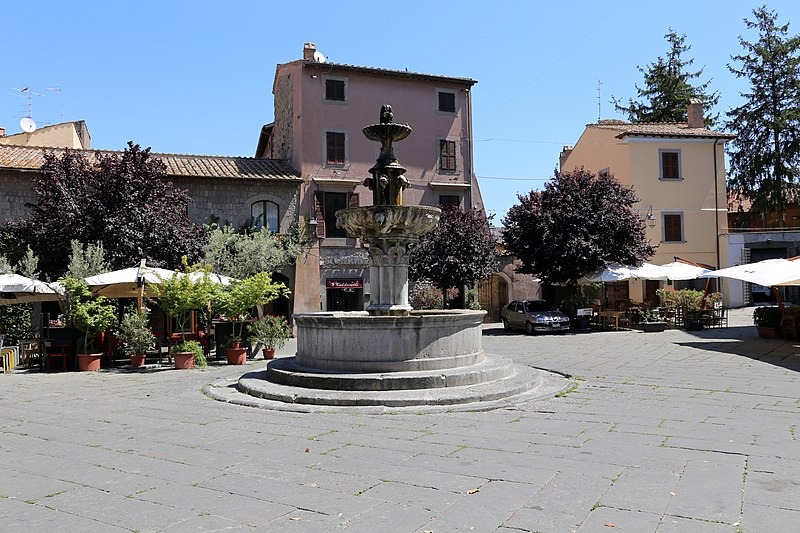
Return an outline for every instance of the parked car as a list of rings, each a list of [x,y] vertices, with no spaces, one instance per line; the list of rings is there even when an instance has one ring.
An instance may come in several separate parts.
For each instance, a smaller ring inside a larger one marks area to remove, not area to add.
[[[570,329],[570,319],[563,313],[544,300],[526,300],[524,301],[513,301],[501,310],[502,321],[505,330],[518,329],[524,329],[527,334],[557,332],[564,333]]]

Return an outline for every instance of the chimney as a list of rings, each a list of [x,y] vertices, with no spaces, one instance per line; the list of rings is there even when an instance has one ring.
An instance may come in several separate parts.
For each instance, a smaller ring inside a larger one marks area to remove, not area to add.
[[[688,128],[704,128],[704,113],[702,100],[696,98],[692,98],[689,103],[687,113]]]
[[[5,128],[1,127],[0,128],[0,137],[4,137],[5,135]]]
[[[574,149],[574,145],[563,145],[562,150],[560,154],[559,161],[559,166],[562,170],[567,159]]]
[[[305,42],[303,52],[303,61],[315,61],[314,55],[316,51],[316,47],[315,43],[311,42]]]

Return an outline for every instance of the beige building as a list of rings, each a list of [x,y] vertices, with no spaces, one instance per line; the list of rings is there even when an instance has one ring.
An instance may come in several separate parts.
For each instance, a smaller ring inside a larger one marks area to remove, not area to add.
[[[411,184],[403,193],[403,203],[410,205],[459,205],[466,209],[484,209],[473,166],[471,92],[476,80],[325,62],[313,43],[305,43],[303,59],[277,66],[273,88],[276,121],[263,127],[255,156],[282,159],[299,171],[303,181],[298,212],[300,223],[312,228],[317,240],[306,258],[298,262],[294,311],[343,310],[362,310],[369,298],[369,273],[365,248],[335,225],[335,211],[350,206],[372,204],[372,192],[362,185],[379,153],[379,145],[363,136],[362,130],[365,126],[379,122],[381,105],[392,105],[395,121],[409,124],[414,129],[410,137],[394,145],[395,155],[407,170],[405,176]]]
[[[75,121],[50,125],[35,129],[31,132],[22,132],[17,134],[5,135],[5,128],[0,127],[0,145],[81,149],[90,149],[91,140],[85,120]]]
[[[672,262],[676,257],[718,268],[727,267],[727,205],[725,176],[724,143],[734,137],[729,134],[706,129],[703,123],[703,109],[700,103],[690,103],[687,123],[632,123],[616,120],[604,120],[588,125],[575,146],[565,146],[560,155],[561,171],[582,167],[596,173],[609,172],[623,184],[632,186],[640,200],[639,211],[647,220],[647,237],[657,248],[656,255],[647,261],[658,265]],[[654,300],[658,282],[630,282],[629,298],[636,301]]]

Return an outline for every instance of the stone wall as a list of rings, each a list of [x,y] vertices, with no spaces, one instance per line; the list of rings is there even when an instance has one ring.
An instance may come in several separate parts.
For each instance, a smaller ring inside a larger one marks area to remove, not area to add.
[[[222,222],[229,221],[237,227],[249,222],[251,203],[261,200],[272,201],[278,205],[281,222],[281,232],[287,231],[296,217],[299,185],[297,181],[284,183],[275,181],[216,178],[195,178],[173,177],[173,183],[175,187],[188,190],[192,200],[189,206],[189,216],[195,222],[201,224],[209,223],[214,216]],[[0,223],[26,216],[30,210],[24,204],[36,202],[37,198],[32,188],[32,173],[13,170],[0,170]]]
[[[274,124],[270,140],[271,146],[268,157],[292,162],[293,149],[293,114],[294,108],[293,101],[294,97],[293,93],[294,89],[291,70],[288,74],[281,75],[276,80],[274,88]]]
[[[24,217],[28,214],[29,210],[24,203],[31,203],[35,202],[37,198],[32,188],[31,173],[13,170],[0,170],[0,202],[0,223],[4,223],[8,221]]]
[[[267,200],[275,203],[279,206],[280,226],[281,232],[287,231],[296,217],[296,207],[298,200],[299,182],[284,183],[276,181],[211,178],[182,178],[175,177],[172,182],[177,188],[187,189],[192,200],[189,206],[189,216],[195,223],[206,224],[214,218],[221,222],[231,222],[236,228],[250,222],[252,202]]]

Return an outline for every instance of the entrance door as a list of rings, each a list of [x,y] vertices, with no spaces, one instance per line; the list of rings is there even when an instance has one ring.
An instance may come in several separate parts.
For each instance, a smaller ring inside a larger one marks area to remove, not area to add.
[[[327,311],[358,311],[363,310],[363,289],[334,289],[328,288],[326,291]]]

